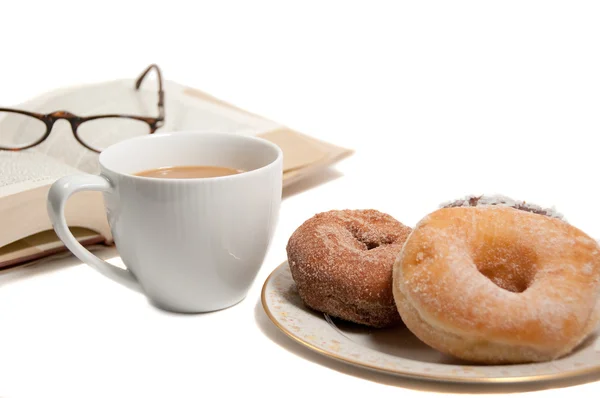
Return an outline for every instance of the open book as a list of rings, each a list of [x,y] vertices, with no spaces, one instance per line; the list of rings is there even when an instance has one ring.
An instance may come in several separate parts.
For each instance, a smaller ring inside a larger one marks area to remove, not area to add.
[[[39,146],[18,152],[0,151],[0,269],[21,264],[66,250],[54,233],[46,209],[46,195],[51,184],[62,176],[78,173],[99,173],[98,154],[85,148],[76,141],[67,122],[60,121],[55,124],[49,137]],[[260,136],[279,145],[284,152],[283,183],[284,188],[351,154],[350,150],[317,140],[269,120],[238,108],[198,90],[186,87],[170,81],[165,81],[165,125],[156,132],[193,130],[200,131],[215,131]],[[157,93],[152,81],[146,82],[139,92],[134,90],[134,80],[117,80],[105,83],[61,89],[43,95],[16,108],[43,113],[65,110],[80,116],[110,113],[126,113],[144,116],[156,116]],[[112,237],[105,213],[102,194],[98,192],[80,192],[71,197],[67,203],[65,211],[67,222],[75,236],[86,246],[97,244],[112,244]],[[0,118],[0,133],[4,141],[27,133],[27,124],[16,124],[8,118]],[[107,130],[97,134],[116,134]]]

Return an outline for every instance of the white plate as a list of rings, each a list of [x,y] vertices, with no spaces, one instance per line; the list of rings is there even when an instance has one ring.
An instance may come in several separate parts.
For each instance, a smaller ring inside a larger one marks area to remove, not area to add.
[[[374,329],[332,319],[326,315],[313,311],[305,307],[296,290],[287,261],[273,271],[265,282],[262,292],[262,304],[271,321],[288,336],[307,347],[323,355],[361,367],[396,375],[429,380],[469,383],[510,383],[565,379],[571,377],[586,375],[597,371],[600,376],[600,339],[595,335],[589,338],[574,352],[564,358],[543,363],[495,366],[473,365],[445,355],[431,348],[420,341],[405,327],[386,329]]]

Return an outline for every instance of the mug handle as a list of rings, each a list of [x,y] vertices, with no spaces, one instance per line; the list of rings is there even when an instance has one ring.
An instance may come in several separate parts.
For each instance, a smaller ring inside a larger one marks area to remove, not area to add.
[[[65,204],[69,197],[75,193],[82,191],[92,191],[111,192],[113,188],[108,180],[102,176],[87,174],[89,175],[74,175],[63,177],[53,183],[49,191],[47,199],[47,210],[54,229],[58,236],[68,249],[78,258],[83,262],[88,264],[102,274],[136,291],[141,291],[139,284],[134,276],[129,270],[125,270],[111,264],[99,258],[93,254],[77,241],[70,231],[67,225],[64,210]]]

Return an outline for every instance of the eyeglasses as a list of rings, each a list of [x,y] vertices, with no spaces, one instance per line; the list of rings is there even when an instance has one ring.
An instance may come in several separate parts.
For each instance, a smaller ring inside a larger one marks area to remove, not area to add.
[[[146,77],[152,70],[156,71],[158,83],[158,117],[148,117],[124,114],[108,114],[82,117],[63,110],[57,111],[47,114],[43,114],[16,109],[6,108],[0,108],[0,150],[18,151],[30,148],[40,144],[48,138],[56,121],[64,119],[70,124],[72,132],[79,143],[90,150],[98,153],[116,141],[138,135],[152,134],[163,125],[165,119],[163,81],[160,69],[156,64],[152,64],[139,76],[135,83],[135,89],[138,90]]]

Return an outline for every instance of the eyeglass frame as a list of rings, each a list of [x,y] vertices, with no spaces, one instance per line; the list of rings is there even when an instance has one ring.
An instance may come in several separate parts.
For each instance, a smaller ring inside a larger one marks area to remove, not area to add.
[[[0,146],[0,150],[19,151],[34,147],[42,143],[50,136],[54,124],[59,120],[65,120],[69,122],[73,134],[76,140],[86,148],[99,154],[101,151],[86,144],[78,135],[77,130],[80,125],[88,121],[96,120],[106,118],[121,118],[137,120],[147,123],[149,127],[149,134],[153,134],[156,130],[164,125],[165,116],[164,103],[164,96],[162,74],[159,67],[155,64],[150,64],[137,79],[135,83],[135,89],[138,91],[143,81],[152,69],[156,71],[158,83],[158,117],[148,117],[125,114],[107,114],[82,117],[67,111],[62,110],[53,112],[48,114],[44,114],[12,108],[4,108],[0,107],[0,112],[16,113],[31,117],[41,121],[46,125],[46,132],[40,139],[33,143],[22,147],[15,148],[11,148]]]

